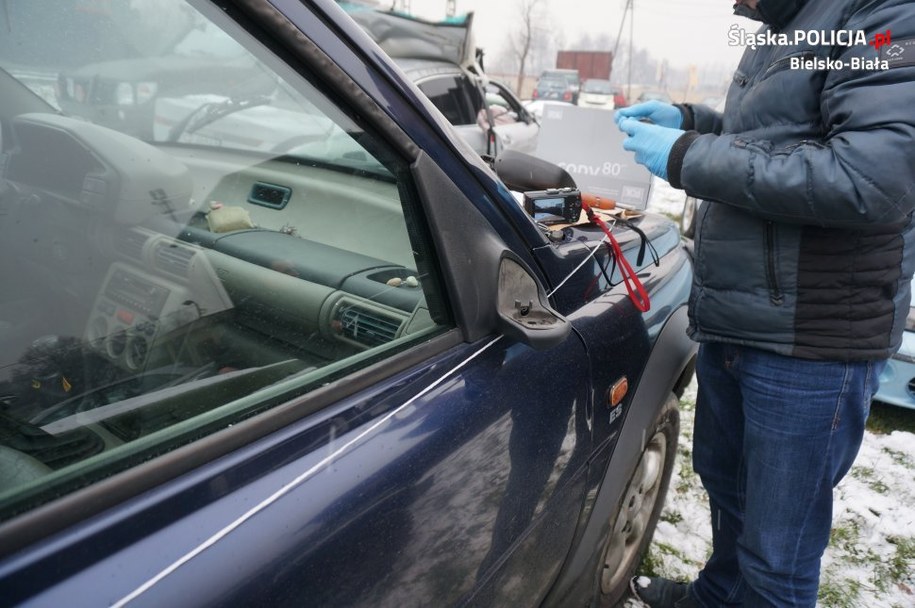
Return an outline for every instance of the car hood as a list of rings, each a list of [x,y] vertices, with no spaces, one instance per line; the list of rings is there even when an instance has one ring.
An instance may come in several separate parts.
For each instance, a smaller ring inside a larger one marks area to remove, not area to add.
[[[418,59],[442,61],[458,65],[465,69],[474,70],[476,61],[476,49],[472,34],[473,12],[438,22],[428,21],[393,11],[381,11],[347,3],[341,3],[341,7],[345,9],[351,16],[389,56],[395,59]]]

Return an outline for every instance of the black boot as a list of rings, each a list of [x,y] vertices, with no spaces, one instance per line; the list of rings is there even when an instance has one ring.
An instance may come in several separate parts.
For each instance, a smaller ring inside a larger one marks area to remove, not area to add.
[[[630,586],[633,593],[642,603],[650,608],[700,608],[698,604],[689,593],[689,584],[681,583],[658,577],[654,578],[639,576],[631,579]]]

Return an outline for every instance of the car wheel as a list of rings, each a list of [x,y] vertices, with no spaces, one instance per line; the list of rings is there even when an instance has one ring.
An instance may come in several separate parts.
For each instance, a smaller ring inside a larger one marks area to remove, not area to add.
[[[693,238],[695,231],[696,212],[697,212],[698,203],[697,199],[691,196],[686,196],[681,217],[680,224],[681,234],[688,238]]]
[[[621,501],[611,521],[611,528],[603,550],[599,582],[600,606],[607,608],[615,606],[627,592],[630,578],[634,575],[643,554],[650,542],[661,511],[675,460],[679,423],[678,400],[671,394],[657,417],[650,433],[646,435],[646,441],[637,465],[630,477]]]

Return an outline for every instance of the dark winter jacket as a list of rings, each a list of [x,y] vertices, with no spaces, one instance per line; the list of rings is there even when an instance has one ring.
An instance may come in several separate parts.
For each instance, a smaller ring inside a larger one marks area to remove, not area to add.
[[[686,133],[675,145],[667,165],[671,183],[704,200],[697,217],[694,282],[690,302],[690,333],[695,340],[738,343],[802,358],[844,360],[885,359],[899,347],[910,302],[909,284],[915,265],[915,2],[902,0],[760,0],[760,13],[766,21],[785,24],[781,29],[767,24],[757,33],[785,33],[793,42],[794,31],[818,32],[821,39],[843,29],[846,43],[862,30],[868,42],[892,40],[890,44],[818,44],[760,45],[746,50],[730,87],[723,116],[703,106],[683,107]]]

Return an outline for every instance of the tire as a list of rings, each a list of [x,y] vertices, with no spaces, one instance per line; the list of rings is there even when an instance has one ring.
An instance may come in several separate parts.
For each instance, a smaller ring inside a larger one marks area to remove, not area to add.
[[[698,208],[698,203],[697,199],[691,196],[686,195],[680,221],[681,234],[685,237],[692,239],[695,233],[695,227],[696,215]]]
[[[604,608],[616,606],[628,591],[630,578],[634,575],[644,553],[649,545],[661,512],[674,465],[679,431],[679,414],[677,397],[671,394],[657,415],[635,469],[630,475],[626,488],[615,513],[611,518],[609,533],[602,550],[598,576],[598,605]]]

